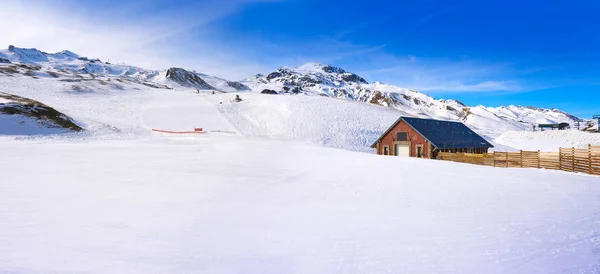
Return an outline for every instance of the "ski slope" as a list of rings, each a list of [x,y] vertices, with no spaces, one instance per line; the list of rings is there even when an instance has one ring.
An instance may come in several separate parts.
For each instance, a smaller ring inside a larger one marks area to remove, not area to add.
[[[240,93],[243,102],[232,102],[233,94],[221,94],[209,95],[204,97],[217,106],[222,115],[244,136],[251,136],[290,140],[315,144],[331,147],[352,150],[373,152],[370,146],[399,116],[407,114],[392,109],[334,98],[304,95],[292,96],[284,96],[249,93]]]
[[[497,143],[516,148],[527,150],[556,151],[560,148],[570,148],[568,147],[584,148],[589,145],[600,146],[600,134],[596,133],[585,132],[574,130],[548,130],[544,131],[538,131],[534,132],[530,131],[509,131],[505,132],[493,140]]]
[[[597,177],[532,169],[500,169],[447,162],[382,156],[253,137],[209,135],[203,138],[149,136],[143,139],[125,140],[102,140],[0,141],[0,174],[0,272],[7,273],[307,273],[595,273],[600,266],[600,185]]]
[[[250,136],[289,140],[351,150],[372,152],[370,146],[384,130],[400,116],[406,114],[396,110],[379,106],[326,97],[301,95],[295,96],[279,96],[251,93],[239,93],[244,100],[238,103],[233,101],[234,93],[217,94],[205,93],[198,94],[192,89],[169,90],[149,87],[135,83],[111,81],[108,85],[100,83],[108,83],[108,78],[97,77],[83,83],[60,82],[50,78],[41,78],[33,80],[28,77],[2,77],[0,83],[4,89],[12,94],[29,98],[43,102],[72,117],[78,124],[86,129],[85,138],[104,139],[128,139],[143,138],[151,134],[151,128],[179,131],[191,130],[198,126],[210,131],[221,131]],[[79,85],[84,90],[76,90]]]

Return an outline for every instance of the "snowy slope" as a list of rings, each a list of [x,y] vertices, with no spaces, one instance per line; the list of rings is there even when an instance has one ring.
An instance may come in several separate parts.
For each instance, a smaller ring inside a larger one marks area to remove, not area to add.
[[[370,146],[399,116],[407,114],[395,110],[378,106],[358,103],[340,99],[315,96],[282,96],[248,93],[240,94],[243,102],[231,102],[232,94],[226,94],[206,96],[206,99],[214,103],[225,118],[242,134],[246,136],[256,136],[305,142],[331,147],[373,152]]]
[[[339,148],[372,152],[370,145],[386,128],[400,116],[406,114],[393,109],[370,104],[365,104],[339,99],[315,96],[281,96],[250,93],[239,93],[244,100],[239,103],[231,102],[235,94],[196,94],[195,89],[175,91],[170,89],[154,88],[135,82],[111,80],[102,77],[88,78],[79,82],[67,82],[52,78],[34,78],[15,75],[11,77],[0,77],[0,85],[13,94],[27,97],[47,103],[77,120],[86,130],[86,137],[114,138],[147,136],[152,128],[180,131],[190,130],[195,127],[202,127],[208,130],[214,130],[240,133],[247,136],[256,136],[305,142]]]
[[[0,57],[11,63],[0,64],[0,87],[10,93],[41,101],[57,108],[78,121],[82,122],[91,135],[101,134],[134,136],[146,133],[147,128],[139,122],[141,111],[149,101],[164,102],[186,98],[197,90],[216,89],[223,92],[252,91],[241,95],[250,100],[238,105],[223,104],[219,108],[222,114],[245,135],[296,140],[355,150],[370,151],[368,145],[400,115],[462,121],[491,140],[505,131],[530,130],[533,124],[541,123],[570,122],[577,118],[560,111],[515,106],[492,108],[481,106],[469,107],[456,100],[438,100],[419,92],[377,82],[369,83],[358,75],[332,66],[310,63],[298,68],[284,67],[266,76],[261,75],[239,82],[230,81],[220,78],[178,68],[163,71],[149,70],[122,64],[112,64],[96,59],[86,58],[69,51],[47,53],[34,49],[11,48],[0,52]],[[255,97],[264,89],[271,89],[296,96]],[[233,94],[225,94],[223,99],[217,100],[228,102]],[[174,95],[168,89],[173,89],[184,94]]]
[[[532,169],[503,169],[429,160],[379,156],[271,140],[210,135],[205,138],[180,137],[114,141],[67,142],[0,142],[0,170],[0,272],[7,273],[310,273],[593,273],[600,267],[600,203],[600,185],[597,177]]]
[[[413,116],[462,121],[480,133],[495,136],[509,130],[528,130],[540,123],[555,123],[566,122],[572,124],[579,118],[555,109],[542,109],[531,107],[510,106],[493,108],[482,106],[467,106],[456,100],[439,100],[419,92],[378,82],[370,83],[358,75],[333,66],[314,63],[308,63],[297,68],[283,67],[265,76],[260,74],[252,78],[239,81],[230,81],[221,78],[179,68],[171,68],[165,71],[149,70],[123,64],[113,64],[81,56],[69,51],[64,51],[57,53],[47,53],[34,49],[25,49],[11,46],[8,50],[0,50],[0,58],[16,64],[24,64],[29,73],[36,76],[61,76],[66,73],[74,77],[91,74],[95,77],[117,77],[166,88],[210,90],[214,89],[225,92],[272,90],[279,93],[319,95],[329,97],[343,98],[355,101],[375,104],[390,107]]]
[[[541,132],[510,131],[506,132],[494,139],[494,142],[516,148],[527,150],[537,150],[555,152],[560,148],[570,148],[568,147],[584,148],[589,145],[600,146],[600,134],[596,133],[591,133],[574,130],[570,130],[554,131],[550,130]]]
[[[493,108],[482,106],[467,106],[456,100],[438,100],[419,92],[378,82],[370,83],[358,75],[333,66],[314,63],[308,63],[297,68],[283,67],[265,76],[259,74],[242,82],[258,92],[268,89],[281,93],[304,94],[310,94],[347,99],[362,102],[366,102],[394,108],[417,117],[462,121],[481,133],[495,135],[507,130],[531,130],[532,126],[541,123],[559,123],[564,122],[573,124],[578,118],[558,110],[515,106]]]

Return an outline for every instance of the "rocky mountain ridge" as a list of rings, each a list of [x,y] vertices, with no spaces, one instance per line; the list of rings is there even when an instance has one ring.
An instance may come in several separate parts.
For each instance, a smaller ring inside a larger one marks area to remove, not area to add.
[[[230,81],[221,78],[174,67],[163,71],[145,69],[124,64],[113,64],[96,59],[84,57],[67,50],[55,53],[48,53],[33,49],[25,49],[11,46],[6,50],[0,51],[0,73],[9,75],[16,72],[35,77],[49,75],[63,81],[81,82],[94,80],[106,82],[113,78],[123,81],[133,82],[157,88],[166,88],[208,90],[217,90],[223,92],[233,92],[248,91],[272,94],[299,94],[332,97],[373,104],[396,109],[414,116],[438,119],[461,121],[479,131],[532,130],[533,126],[542,123],[557,123],[566,122],[574,125],[580,118],[556,109],[544,109],[533,107],[511,106],[494,107],[476,106],[468,106],[457,100],[436,99],[420,92],[379,82],[370,83],[362,77],[339,67],[316,63],[308,63],[299,67],[282,67],[268,74],[257,74],[253,77],[237,81]],[[84,90],[89,87],[79,86]],[[119,85],[113,81],[112,84]]]
[[[314,63],[308,63],[297,68],[282,67],[267,75],[259,74],[241,81],[255,91],[269,91],[267,93],[316,95],[339,98],[380,105],[386,107],[394,108],[417,117],[431,118],[447,120],[459,120],[481,131],[512,130],[532,130],[533,126],[542,123],[557,123],[566,122],[574,125],[580,118],[556,109],[545,109],[533,107],[513,106],[492,107],[478,106],[468,106],[457,100],[436,99],[423,93],[417,91],[377,82],[370,83],[358,75],[330,65]]]

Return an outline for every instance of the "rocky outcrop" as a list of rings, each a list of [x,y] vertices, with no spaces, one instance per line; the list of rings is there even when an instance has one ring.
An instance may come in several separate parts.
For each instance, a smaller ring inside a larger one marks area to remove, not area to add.
[[[234,88],[239,91],[246,91],[251,89],[247,86],[239,82],[235,81],[228,81],[227,84],[230,87]]]
[[[200,77],[195,73],[186,70],[181,68],[169,68],[166,73],[166,78],[173,82],[178,84],[183,87],[194,88],[202,90],[215,90],[215,88],[209,84]]]
[[[278,94],[278,92],[274,90],[266,89],[265,89],[260,92],[263,94]]]
[[[18,115],[30,118],[38,121],[38,124],[43,127],[52,128],[59,128],[71,131],[78,132],[84,129],[74,123],[71,118],[49,106],[37,101],[22,97],[6,93],[0,92],[0,99],[3,99],[9,102],[0,103],[0,115]]]

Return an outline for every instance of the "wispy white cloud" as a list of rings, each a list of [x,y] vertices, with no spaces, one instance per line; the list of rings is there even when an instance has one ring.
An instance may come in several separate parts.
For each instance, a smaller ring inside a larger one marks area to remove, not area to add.
[[[427,92],[479,92],[502,91],[519,91],[523,90],[523,87],[513,81],[488,81],[472,83],[466,83],[457,81],[455,82],[449,82],[433,84],[423,84],[422,86],[416,85],[414,89]]]
[[[210,35],[209,25],[214,21],[230,15],[250,1],[205,1],[188,5],[174,5],[159,12],[155,9],[150,13],[140,13],[140,1],[135,6],[125,2],[115,5],[99,2],[92,6],[84,7],[77,2],[0,0],[0,24],[4,26],[3,33],[0,37],[0,45],[7,47],[10,43],[20,47],[33,47],[46,51],[58,51],[66,49],[85,55],[115,62],[122,62],[143,67],[160,69],[172,66],[180,66],[224,77],[233,78],[249,75],[256,71],[261,70],[262,66],[250,60],[246,60],[232,52],[224,52],[220,45],[201,38]],[[145,0],[144,5],[153,5],[155,2]],[[188,39],[193,29],[194,39]]]
[[[525,83],[519,80],[521,76],[531,73],[532,69],[517,69],[514,64],[507,62],[490,62],[461,58],[452,60],[446,59],[420,58],[412,55],[402,56],[396,56],[388,54],[375,56],[361,65],[364,69],[356,72],[371,80],[376,80],[434,94],[477,92],[520,92],[535,89],[549,88],[529,82]]]
[[[231,16],[252,2],[267,0],[234,0],[224,1],[212,0],[182,3],[163,1],[124,2],[98,1],[82,5],[80,1],[2,0],[0,4],[0,23],[4,28],[0,40],[0,46],[6,47],[10,44],[22,47],[34,47],[50,52],[66,49],[91,57],[96,57],[113,62],[121,62],[146,68],[165,69],[172,66],[177,66],[230,79],[239,79],[260,72],[264,73],[283,65],[293,66],[312,61],[342,66],[372,81],[380,81],[432,93],[509,91],[514,92],[530,89],[512,76],[517,74],[510,63],[494,63],[472,60],[468,58],[444,59],[423,58],[413,54],[394,52],[385,44],[356,43],[344,38],[354,30],[363,28],[370,23],[359,24],[334,35],[324,35],[300,40],[271,37],[250,37],[239,34],[239,39],[226,43],[212,39],[219,30],[214,27],[214,22]],[[424,17],[414,24],[414,28],[446,12],[442,11]]]

